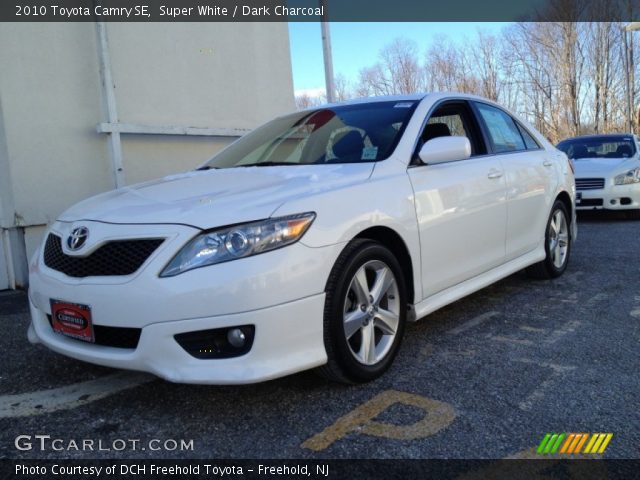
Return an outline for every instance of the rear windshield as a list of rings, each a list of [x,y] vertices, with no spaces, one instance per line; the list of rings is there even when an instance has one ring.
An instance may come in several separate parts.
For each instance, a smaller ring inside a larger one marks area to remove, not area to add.
[[[320,109],[302,111],[276,119],[249,133],[212,158],[206,165],[211,168],[224,168],[250,166],[295,165],[372,162],[386,159],[394,150],[416,106],[419,101],[387,101],[349,105]]]
[[[568,157],[573,159],[590,158],[625,158],[632,157],[636,152],[635,142],[631,136],[609,137],[593,137],[569,139],[561,142],[556,147],[568,155]]]

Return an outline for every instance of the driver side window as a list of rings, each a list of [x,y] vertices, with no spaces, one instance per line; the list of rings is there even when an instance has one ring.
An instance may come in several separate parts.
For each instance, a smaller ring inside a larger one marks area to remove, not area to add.
[[[447,102],[436,109],[429,118],[422,132],[418,144],[417,152],[428,141],[438,137],[451,136],[463,136],[468,138],[471,144],[472,151],[471,156],[481,155],[487,153],[485,146],[481,139],[475,119],[468,105],[464,102]]]

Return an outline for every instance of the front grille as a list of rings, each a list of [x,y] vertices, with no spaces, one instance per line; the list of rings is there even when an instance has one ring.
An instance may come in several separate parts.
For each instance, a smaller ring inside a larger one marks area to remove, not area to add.
[[[604,188],[605,180],[604,178],[576,178],[575,181],[577,190],[591,190],[600,189]]]
[[[47,267],[63,273],[71,277],[80,278],[92,276],[112,276],[129,275],[137,271],[146,260],[159,246],[164,239],[143,239],[111,241],[103,245],[86,257],[77,257],[66,255],[62,249],[61,238],[54,234],[49,234],[44,248],[44,262]]]
[[[581,199],[581,201],[575,206],[580,207],[591,207],[602,206],[603,204],[603,199]]]
[[[105,346],[128,349],[134,349],[137,347],[141,333],[141,328],[113,327],[98,325],[93,325],[95,341],[94,344]],[[52,319],[51,315],[47,315],[50,325],[52,325]],[[82,340],[77,340],[78,342],[82,342]],[[67,337],[72,339],[74,337]]]

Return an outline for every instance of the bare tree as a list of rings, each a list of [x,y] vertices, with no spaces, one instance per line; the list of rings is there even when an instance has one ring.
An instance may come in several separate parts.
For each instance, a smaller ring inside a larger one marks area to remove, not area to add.
[[[427,52],[425,61],[426,83],[429,90],[436,91],[459,91],[469,93],[477,93],[477,89],[476,80],[471,73],[467,56],[464,51],[446,37],[441,36],[436,39],[434,43]]]
[[[371,67],[364,68],[360,72],[357,92],[359,96],[405,94],[412,93],[422,90],[423,73],[418,61],[418,48],[414,41],[398,38],[382,49],[379,55],[379,61]]]
[[[303,110],[307,108],[318,106],[326,101],[326,97],[322,96],[312,96],[307,93],[303,93],[296,96],[295,99],[296,106],[298,110]]]
[[[498,39],[494,36],[479,31],[474,41],[470,43],[471,57],[470,62],[473,69],[477,76],[478,94],[495,101],[499,101],[500,92],[502,85],[502,78],[500,74],[500,56]]]
[[[640,80],[634,73],[640,54],[632,35],[624,31],[624,24],[617,22],[540,22],[519,22],[494,35],[480,31],[464,42],[454,42],[445,36],[438,37],[421,56],[416,43],[406,39],[396,39],[380,51],[377,62],[360,70],[357,80],[352,86],[342,75],[336,78],[339,100],[357,96],[388,95],[410,93],[423,90],[436,91],[455,91],[473,93],[498,101],[526,118],[553,142],[583,133],[634,130],[640,123],[640,105],[635,104]],[[578,10],[578,0],[556,0],[550,7],[555,18],[576,19],[586,12]],[[617,8],[620,1],[631,3],[635,0],[599,0],[590,3],[588,8],[610,9]],[[313,100],[301,98],[298,104],[308,103]]]
[[[590,121],[594,133],[606,133],[612,131],[612,113],[614,101],[619,85],[619,80],[615,74],[616,70],[622,67],[617,51],[619,51],[620,36],[616,32],[618,25],[611,22],[594,22],[588,26],[585,32],[588,56],[588,87],[592,88],[593,98],[590,108],[592,113]]]
[[[353,97],[349,83],[345,76],[341,74],[337,74],[334,79],[334,84],[336,99],[336,101],[344,101],[349,99]]]

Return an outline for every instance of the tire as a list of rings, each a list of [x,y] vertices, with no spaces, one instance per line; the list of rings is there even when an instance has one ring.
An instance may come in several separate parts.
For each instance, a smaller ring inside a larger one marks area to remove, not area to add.
[[[531,277],[537,279],[545,279],[556,278],[563,274],[567,267],[569,260],[572,243],[571,238],[571,220],[565,205],[562,201],[556,200],[551,211],[546,227],[545,236],[545,246],[546,256],[544,260],[533,265],[527,268],[527,274]],[[556,233],[559,225],[560,233]]]
[[[401,266],[393,254],[383,245],[367,239],[357,239],[348,244],[335,263],[327,282],[324,315],[324,342],[329,362],[318,369],[319,373],[330,380],[350,384],[368,382],[381,376],[391,365],[400,347],[405,327],[407,311],[407,290]]]

